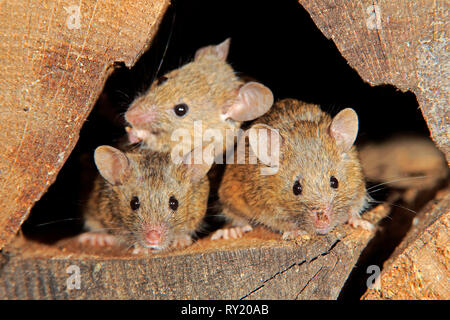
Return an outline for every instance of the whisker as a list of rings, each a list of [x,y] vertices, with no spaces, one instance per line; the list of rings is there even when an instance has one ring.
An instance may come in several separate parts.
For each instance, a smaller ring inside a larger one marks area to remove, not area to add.
[[[157,69],[155,73],[151,82],[149,83],[153,83],[157,76],[159,72],[165,57],[171,40],[174,28],[175,21],[176,15],[176,11],[173,11],[171,28],[170,31],[163,54]]]
[[[131,245],[127,246],[126,251],[130,250],[132,247],[135,247],[136,243],[132,243]]]
[[[78,221],[84,220],[81,218],[68,218],[66,219],[55,220],[47,222],[34,225],[33,227],[39,227],[47,225],[52,225],[50,224],[58,223],[66,221],[80,220]]]
[[[108,228],[104,227],[106,228],[99,228],[90,230],[90,232],[98,232],[112,230],[123,230],[123,228]],[[133,233],[131,232],[125,232],[128,233]]]
[[[411,212],[415,214],[416,216],[417,214],[417,212],[411,209],[404,206],[403,206],[396,204],[384,201],[380,201],[374,200],[373,199],[369,202],[371,202],[379,204],[387,203],[387,204],[400,208]]]
[[[387,187],[383,187],[373,190],[366,190],[368,194],[372,194],[382,190],[387,189]]]
[[[389,181],[375,185],[369,188],[367,188],[367,191],[369,191],[380,186],[381,186],[392,183],[406,180],[419,179],[427,178],[429,176],[423,175],[425,176],[409,177],[401,178],[394,180]]]

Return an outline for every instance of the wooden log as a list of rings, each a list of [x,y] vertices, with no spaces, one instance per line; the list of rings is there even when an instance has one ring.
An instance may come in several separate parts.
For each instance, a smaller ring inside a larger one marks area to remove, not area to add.
[[[440,191],[435,200],[431,202],[415,220],[415,224],[393,254],[390,259],[385,262],[381,274],[378,288],[368,289],[362,298],[367,300],[380,299],[439,299],[446,300],[450,299],[450,241],[448,232],[450,225],[450,190]]]
[[[405,0],[393,1],[385,0],[373,1],[319,0],[314,1],[298,0],[309,13],[315,23],[325,36],[333,41],[350,66],[358,72],[362,79],[373,85],[391,84],[404,91],[410,90],[415,93],[433,140],[446,156],[450,165],[450,112],[448,106],[449,89],[448,76],[449,65],[448,30],[448,2],[444,0],[429,0],[413,1]]]
[[[66,0],[60,1],[20,1],[2,2],[0,13],[0,27],[2,31],[0,38],[0,99],[1,103],[0,122],[0,186],[0,249],[15,235],[33,205],[56,179],[57,174],[77,142],[80,129],[100,93],[107,78],[116,62],[122,62],[129,67],[133,65],[150,43],[169,4],[168,0],[125,1],[108,0],[99,2],[91,0],[81,3]]]
[[[325,236],[316,236],[307,241],[282,241],[279,236],[258,227],[242,239],[212,241],[208,239],[201,239],[192,246],[183,250],[162,254],[133,256],[127,251],[110,250],[90,251],[86,247],[81,248],[71,240],[50,246],[18,238],[3,249],[3,261],[0,265],[0,299],[336,299],[344,283],[363,249],[375,233],[361,230],[356,230],[346,225]],[[363,216],[375,223],[384,217],[390,209],[385,205],[380,205]],[[80,271],[80,289],[69,289],[68,280],[71,275],[68,268],[72,265]]]
[[[32,0],[31,4],[20,1],[2,3],[0,24],[5,31],[0,45],[2,102],[0,145],[3,149],[0,164],[2,191],[0,195],[0,249],[16,234],[34,202],[38,200],[55,178],[77,141],[80,128],[97,98],[116,61],[131,66],[148,46],[168,5],[165,0],[84,2],[78,9],[67,1],[47,1],[44,6],[40,1]],[[342,227],[329,235],[298,243],[280,241],[278,237],[256,230],[243,240],[212,243],[206,239],[183,251],[146,257],[117,252],[88,253],[68,243],[51,246],[28,241],[20,237],[0,252],[0,298],[80,299],[127,298],[143,299],[234,298],[332,299],[336,297],[361,252],[373,234]],[[445,68],[448,64],[445,2],[426,0],[418,2],[404,0],[394,3],[384,0],[377,3],[321,0],[313,2],[300,0],[323,33],[335,42],[342,54],[363,79],[373,85],[388,83],[415,93],[434,140],[450,161],[448,100]],[[67,268],[72,265],[80,268],[81,288],[69,290]],[[371,213],[373,222],[379,220],[379,208]],[[448,196],[438,208],[448,211]]]

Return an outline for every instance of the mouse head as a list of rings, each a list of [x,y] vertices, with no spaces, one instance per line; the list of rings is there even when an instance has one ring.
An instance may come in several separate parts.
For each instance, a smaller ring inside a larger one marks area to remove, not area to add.
[[[154,82],[148,91],[133,102],[124,117],[131,127],[127,127],[130,143],[142,142],[154,150],[168,151],[181,142],[171,140],[172,135],[177,128],[188,132],[191,138],[194,134],[194,122],[203,129],[203,133],[207,129],[216,129],[221,130],[224,138],[226,129],[236,129],[240,127],[241,122],[255,119],[268,111],[273,103],[273,95],[268,88],[256,82],[249,82],[245,84],[236,76],[234,71],[226,61],[229,49],[230,38],[218,45],[213,45],[198,49],[195,55],[194,61],[168,73]]]
[[[167,248],[171,243],[175,235],[192,232],[193,228],[186,230],[185,228],[194,217],[189,211],[194,195],[194,189],[199,187],[205,181],[207,172],[212,164],[174,164],[169,153],[151,152],[143,151],[139,153],[126,153],[109,146],[101,146],[96,149],[94,157],[96,165],[100,173],[105,180],[104,196],[112,213],[111,221],[112,229],[127,244],[136,244],[140,246],[158,250]],[[198,212],[198,220],[200,221],[205,212]],[[207,198],[207,192],[205,192],[205,209]]]
[[[279,209],[277,215],[287,223],[292,223],[303,230],[320,234],[326,234],[339,224],[345,223],[349,216],[350,207],[354,202],[354,198],[364,186],[364,181],[353,145],[358,131],[358,119],[354,110],[349,108],[342,110],[332,119],[316,106],[310,106],[303,108],[301,117],[310,117],[293,124],[291,121],[288,126],[279,128],[281,144],[280,151],[280,165],[276,174],[264,176],[256,180],[270,192],[267,196],[277,200]],[[282,108],[287,108],[287,115],[293,119],[298,118],[300,112],[293,110],[299,106],[286,104]],[[258,128],[259,124],[252,126]]]

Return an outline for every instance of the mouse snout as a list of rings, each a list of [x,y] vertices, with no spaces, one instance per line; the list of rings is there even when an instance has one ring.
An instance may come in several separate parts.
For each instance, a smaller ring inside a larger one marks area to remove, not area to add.
[[[331,223],[331,210],[328,208],[324,209],[322,209],[314,210],[312,213],[313,217],[314,225],[315,228],[317,233],[321,234],[325,234],[329,231]]]
[[[322,223],[328,223],[329,221],[329,217],[327,213],[323,211],[320,211],[316,213],[317,220]]]
[[[158,248],[163,244],[164,240],[165,229],[164,226],[160,225],[146,225],[148,226],[144,226],[143,235],[144,244],[148,247],[157,249]]]
[[[155,120],[156,116],[156,112],[149,108],[148,109],[144,109],[137,106],[133,106],[126,112],[125,117],[126,121],[132,125],[133,127],[135,126],[139,126],[143,124],[147,124],[150,123]]]
[[[151,230],[146,232],[145,237],[146,242],[151,245],[156,245],[160,244],[161,240],[161,232],[157,230]]]

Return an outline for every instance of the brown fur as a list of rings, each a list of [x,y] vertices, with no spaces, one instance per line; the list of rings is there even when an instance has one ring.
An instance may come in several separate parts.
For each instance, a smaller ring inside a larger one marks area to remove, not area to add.
[[[166,151],[170,150],[180,141],[171,141],[172,132],[176,129],[186,129],[193,138],[194,132],[193,121],[202,119],[203,132],[208,128],[220,129],[225,137],[225,129],[235,129],[240,127],[240,122],[230,120],[224,121],[220,118],[225,108],[233,103],[239,90],[243,83],[235,74],[231,66],[223,60],[219,59],[213,55],[206,54],[199,59],[185,65],[178,69],[172,71],[164,76],[169,79],[160,85],[154,83],[146,93],[135,100],[130,107],[153,112],[156,119],[138,128],[148,130],[153,133],[144,141],[151,149]],[[189,106],[189,112],[182,118],[176,117],[173,112],[173,107],[182,102]]]
[[[114,235],[121,242],[128,246],[134,245],[139,246],[143,243],[143,225],[147,223],[152,224],[167,224],[167,231],[164,237],[164,247],[168,247],[177,236],[190,235],[198,228],[206,211],[209,189],[209,183],[206,176],[196,183],[191,184],[185,164],[173,164],[169,153],[164,153],[142,150],[138,153],[129,152],[125,153],[130,161],[131,173],[125,183],[121,185],[113,186],[100,176],[96,180],[94,190],[89,198],[86,210],[86,226],[92,231],[102,231]],[[140,208],[134,212],[130,207],[130,201],[134,195],[140,198]],[[179,202],[178,210],[174,211],[169,208],[169,199],[173,194]]]
[[[331,229],[337,225],[345,223],[353,215],[358,215],[366,204],[365,186],[360,164],[354,146],[349,152],[343,153],[339,152],[334,139],[330,135],[328,130],[332,119],[317,106],[308,104],[291,99],[286,99],[275,104],[270,111],[254,122],[266,124],[278,130],[283,140],[280,148],[280,170],[274,175],[260,175],[260,169],[265,165],[258,161],[258,165],[242,164],[227,164],[219,192],[224,214],[242,224],[243,220],[255,224],[262,224],[274,230],[281,232],[301,230],[311,233],[315,232],[310,211],[323,207],[327,201],[332,201]],[[293,195],[293,185],[297,178],[303,187],[302,195]],[[329,182],[332,174],[339,180],[339,189],[332,189]]]
[[[183,155],[200,146],[200,142],[205,146],[215,142],[215,157],[234,146],[233,140],[225,137],[236,132],[244,121],[249,121],[257,118],[268,111],[273,103],[273,95],[270,89],[259,83],[253,81],[245,83],[237,77],[233,69],[226,61],[229,49],[230,38],[220,44],[204,47],[197,50],[195,56],[194,61],[168,73],[164,77],[165,81],[156,81],[145,94],[136,99],[125,114],[125,118],[129,125],[127,129],[131,143],[141,142],[141,146],[161,151],[172,151],[176,146],[178,153],[182,147]],[[189,108],[184,114],[176,113],[173,109],[180,104],[184,104]]]

